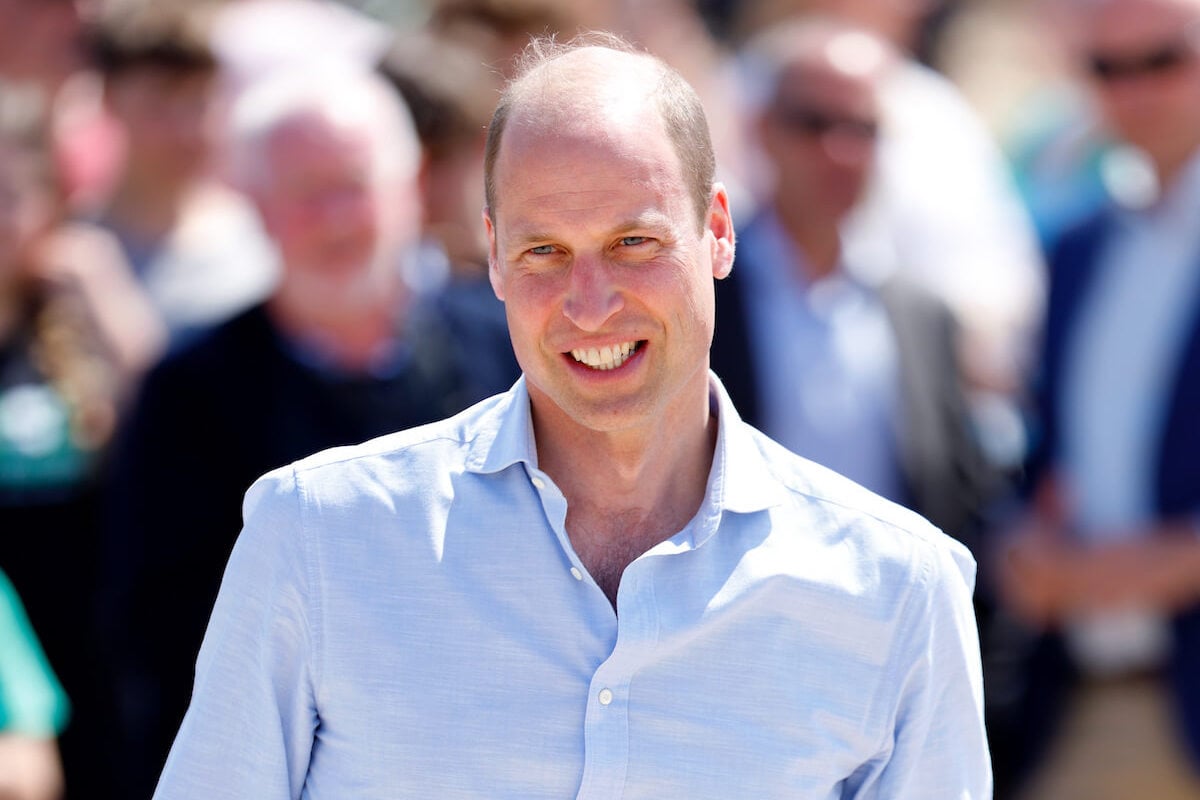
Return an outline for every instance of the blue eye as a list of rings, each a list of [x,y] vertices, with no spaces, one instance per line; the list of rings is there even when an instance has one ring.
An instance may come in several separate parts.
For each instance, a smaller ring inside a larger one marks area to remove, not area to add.
[[[531,248],[529,252],[535,255],[548,255],[553,253],[554,249],[553,245],[542,245]]]
[[[640,236],[628,236],[622,238],[620,241],[623,246],[634,246],[648,242],[648,237]]]

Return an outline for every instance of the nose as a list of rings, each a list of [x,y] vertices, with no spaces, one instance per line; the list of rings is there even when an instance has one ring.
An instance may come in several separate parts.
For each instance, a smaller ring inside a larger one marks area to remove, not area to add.
[[[605,323],[623,307],[623,298],[619,287],[613,279],[612,267],[600,258],[585,258],[577,257],[571,265],[567,278],[567,284],[562,313],[579,329],[587,331],[597,331],[602,329]]]
[[[860,135],[852,131],[832,130],[822,135],[821,146],[826,157],[835,164],[846,167],[858,167],[871,160],[874,150],[875,142],[871,139]]]

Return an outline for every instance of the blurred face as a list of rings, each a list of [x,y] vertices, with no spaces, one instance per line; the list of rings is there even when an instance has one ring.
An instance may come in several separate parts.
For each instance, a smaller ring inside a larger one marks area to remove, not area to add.
[[[858,203],[865,191],[875,160],[878,114],[874,90],[870,78],[850,76],[836,70],[830,65],[794,66],[784,73],[775,97],[759,123],[764,151],[776,170],[776,203],[793,216],[835,225]]]
[[[1176,166],[1188,157],[1200,140],[1200,4],[1193,0],[1113,0],[1090,10],[1080,18],[1080,60],[1089,77],[1104,114],[1121,137],[1146,151],[1160,165]]]
[[[107,89],[108,104],[113,114],[120,122],[126,133],[131,168],[164,180],[184,180],[204,172],[209,165],[216,133],[214,93],[216,76],[208,71],[182,72],[154,67],[134,67],[113,76]]]
[[[288,280],[307,278],[329,286],[359,278],[396,244],[399,235],[397,215],[389,213],[393,196],[377,174],[371,141],[365,132],[344,129],[313,115],[286,124],[276,131],[265,150],[267,176],[255,195],[265,226],[280,250]]]
[[[60,79],[81,66],[84,62],[79,13],[75,3],[70,0],[0,0],[0,44],[0,73],[15,79],[32,81]]]
[[[487,216],[492,284],[505,303],[514,350],[526,377],[536,418],[559,420],[586,430],[610,432],[635,429],[665,436],[707,397],[707,368],[714,321],[713,279],[727,275],[733,257],[733,235],[725,192],[718,185],[701,227],[679,160],[656,114],[638,107],[637,90],[630,92],[630,105],[596,112],[595,119],[540,125],[536,108],[514,117],[505,132],[495,167],[496,205]]]

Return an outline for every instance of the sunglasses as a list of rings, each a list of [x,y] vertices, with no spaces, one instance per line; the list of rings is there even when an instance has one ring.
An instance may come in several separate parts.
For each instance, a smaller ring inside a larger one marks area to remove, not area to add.
[[[879,133],[878,121],[831,114],[814,108],[799,106],[783,106],[774,108],[771,115],[783,128],[795,134],[818,138],[835,132],[864,140],[875,140]]]
[[[1160,76],[1173,71],[1193,60],[1197,52],[1191,40],[1181,40],[1169,44],[1165,44],[1137,55],[1126,55],[1118,56],[1095,52],[1086,57],[1086,65],[1089,72],[1096,80],[1106,83],[1111,83],[1138,78]]]

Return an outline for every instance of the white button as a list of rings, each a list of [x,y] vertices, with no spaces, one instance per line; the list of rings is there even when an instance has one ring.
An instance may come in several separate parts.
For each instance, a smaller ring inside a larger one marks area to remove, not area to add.
[[[601,705],[607,706],[613,701],[613,692],[607,688],[601,689],[598,694],[598,699]]]
[[[539,477],[534,476],[531,480],[536,489],[541,490],[545,489],[545,482]]]
[[[580,569],[577,567],[572,566],[570,570],[571,575],[578,581],[583,581],[583,575]]]

